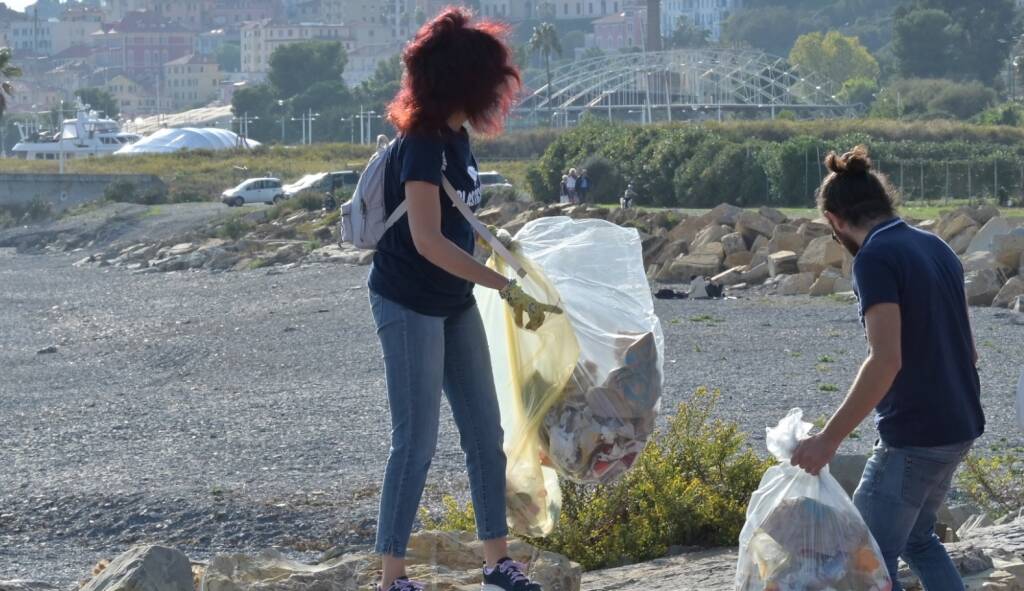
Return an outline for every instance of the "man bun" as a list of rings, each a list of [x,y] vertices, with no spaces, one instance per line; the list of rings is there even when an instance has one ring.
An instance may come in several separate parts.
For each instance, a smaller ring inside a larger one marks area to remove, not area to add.
[[[869,157],[867,147],[860,145],[839,156],[834,152],[830,152],[825,159],[825,164],[829,171],[838,175],[858,175],[866,173],[871,170],[872,165]]]

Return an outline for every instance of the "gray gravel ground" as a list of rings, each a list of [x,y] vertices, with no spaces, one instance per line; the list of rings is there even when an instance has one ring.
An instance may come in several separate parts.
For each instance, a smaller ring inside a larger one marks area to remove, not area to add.
[[[0,255],[0,579],[22,577],[66,585],[81,578],[97,559],[114,556],[135,542],[150,541],[177,545],[197,560],[223,550],[250,551],[279,544],[308,559],[334,544],[365,544],[372,540],[378,483],[386,457],[388,424],[382,367],[366,301],[365,268],[323,266],[215,274],[205,272],[135,275],[120,269],[70,266],[80,255]],[[674,301],[657,303],[667,333],[666,409],[672,409],[700,384],[722,389],[721,417],[741,422],[760,451],[765,426],[800,405],[812,419],[836,407],[864,354],[864,341],[853,305],[827,299],[759,298],[734,301]],[[989,428],[985,444],[1024,444],[1013,423],[1013,392],[1021,367],[1024,324],[1009,311],[973,310],[982,362],[981,371]],[[446,414],[425,501],[433,507],[444,492],[466,493],[464,470],[453,424]],[[867,451],[873,438],[870,426],[862,426],[860,439],[850,440],[844,451]],[[55,344],[57,353],[36,353]]]

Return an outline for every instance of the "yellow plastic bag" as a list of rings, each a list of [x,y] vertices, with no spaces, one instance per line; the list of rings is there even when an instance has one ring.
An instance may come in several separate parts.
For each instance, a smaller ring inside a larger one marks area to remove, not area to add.
[[[565,390],[579,358],[580,348],[567,315],[549,315],[541,329],[530,331],[516,327],[510,308],[494,290],[478,288],[475,294],[486,331],[500,408],[507,465],[506,500],[508,525],[518,533],[530,536],[544,536],[551,532],[559,519],[561,500],[557,474],[553,468],[542,464],[543,451],[540,433],[545,416],[565,395]],[[522,289],[539,301],[561,305],[561,298],[541,271],[527,259],[520,257],[528,276],[519,280]],[[503,260],[492,256],[487,265],[509,278],[516,274]]]

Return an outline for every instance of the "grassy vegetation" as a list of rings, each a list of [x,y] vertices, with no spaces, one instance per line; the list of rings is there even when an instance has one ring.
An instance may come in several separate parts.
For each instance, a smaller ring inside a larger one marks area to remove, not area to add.
[[[687,402],[680,405],[665,430],[654,435],[630,472],[616,483],[598,486],[579,485],[562,480],[562,509],[558,526],[548,538],[529,540],[539,547],[564,554],[589,569],[636,562],[662,557],[672,545],[720,546],[734,544],[744,522],[746,505],[771,461],[761,459],[748,448],[745,437],[734,424],[711,419],[719,395],[700,388]],[[474,525],[472,505],[461,506],[453,499],[447,498],[439,518],[421,512],[421,520],[426,528],[473,531]]]
[[[237,184],[246,178],[257,176],[275,176],[286,182],[291,182],[306,174],[350,169],[361,170],[371,152],[371,147],[343,144],[320,144],[311,146],[291,147],[265,147],[250,151],[197,151],[167,154],[138,155],[129,157],[111,156],[72,160],[67,163],[67,170],[73,173],[96,174],[150,174],[158,176],[168,185],[169,201],[216,200],[222,191]],[[8,159],[0,161],[0,172],[26,172],[57,173],[57,163],[50,161],[32,161]]]

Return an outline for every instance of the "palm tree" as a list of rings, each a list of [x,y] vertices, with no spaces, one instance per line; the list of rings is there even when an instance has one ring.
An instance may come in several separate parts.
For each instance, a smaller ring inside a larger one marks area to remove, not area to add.
[[[531,51],[539,52],[544,59],[547,79],[547,84],[548,106],[551,107],[551,92],[552,78],[550,64],[551,53],[562,55],[562,49],[555,26],[551,23],[542,23],[535,27],[529,40],[528,45]]]
[[[0,49],[0,116],[2,116],[7,107],[7,97],[13,95],[13,86],[11,79],[22,76],[22,72],[20,68],[13,66],[10,62],[12,54],[10,48],[4,47]]]

